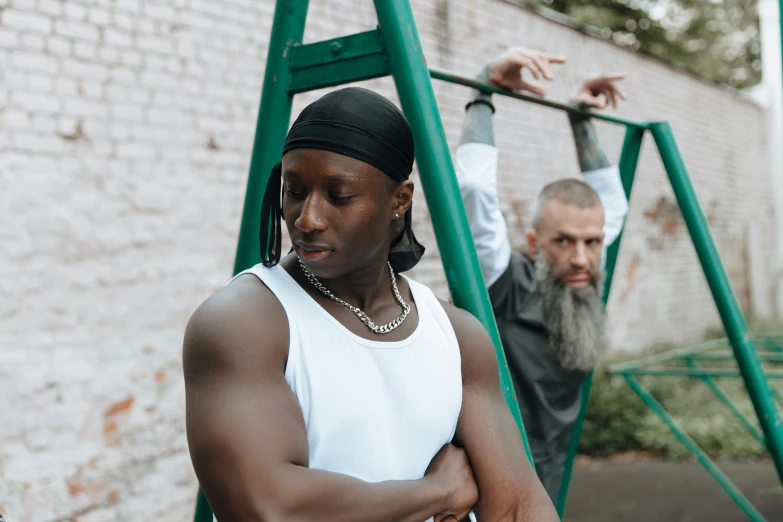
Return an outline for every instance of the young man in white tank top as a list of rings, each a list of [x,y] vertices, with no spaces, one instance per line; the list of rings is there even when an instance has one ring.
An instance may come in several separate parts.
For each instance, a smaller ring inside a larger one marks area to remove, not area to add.
[[[495,351],[484,329],[470,314],[437,300],[428,288],[398,274],[414,266],[424,252],[411,231],[413,139],[406,119],[393,104],[368,90],[351,88],[328,94],[304,110],[288,134],[281,162],[273,169],[263,205],[261,224],[262,263],[236,278],[200,306],[188,323],[184,345],[188,443],[199,480],[218,521],[420,522],[461,521],[472,509],[480,521],[558,521],[552,505],[526,458],[519,434],[500,391]],[[280,256],[280,217],[284,218],[294,249],[285,257]]]

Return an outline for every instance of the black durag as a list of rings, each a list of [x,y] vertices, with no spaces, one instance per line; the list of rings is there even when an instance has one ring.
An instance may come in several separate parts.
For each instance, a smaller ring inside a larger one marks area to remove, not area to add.
[[[392,179],[401,182],[408,179],[411,173],[414,159],[414,140],[409,124],[400,110],[387,99],[367,89],[350,87],[327,94],[304,109],[294,123],[287,136],[283,150],[283,155],[294,149],[315,149],[333,152],[360,160],[379,169]],[[262,263],[269,267],[276,265],[281,258],[282,224],[281,175],[282,163],[278,162],[272,169],[262,203],[260,239]],[[399,236],[393,240],[388,259],[395,272],[404,272],[414,267],[421,258],[425,249],[417,241],[412,230],[411,206],[404,216],[404,227]]]

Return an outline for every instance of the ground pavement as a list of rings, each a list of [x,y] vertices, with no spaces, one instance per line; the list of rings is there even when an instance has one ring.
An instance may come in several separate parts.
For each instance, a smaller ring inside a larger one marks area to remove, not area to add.
[[[596,461],[581,461],[575,468],[564,522],[596,522],[619,521],[652,522],[747,522],[747,518],[704,469],[696,462],[631,461],[626,462]],[[766,518],[770,522],[783,522],[783,491],[771,462],[719,462],[720,467]]]

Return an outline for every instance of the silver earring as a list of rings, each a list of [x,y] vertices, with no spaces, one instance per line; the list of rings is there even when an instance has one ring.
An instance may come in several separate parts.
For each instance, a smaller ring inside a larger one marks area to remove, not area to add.
[[[395,213],[395,217],[398,218],[399,216],[399,214],[397,213]]]

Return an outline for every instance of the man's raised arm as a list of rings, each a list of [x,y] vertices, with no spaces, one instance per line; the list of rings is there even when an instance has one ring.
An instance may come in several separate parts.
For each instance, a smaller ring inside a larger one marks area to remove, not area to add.
[[[620,179],[619,170],[610,162],[599,141],[596,131],[590,118],[575,114],[569,112],[569,120],[571,125],[578,158],[584,181],[593,187],[600,197],[604,211],[604,244],[605,248],[612,244],[620,234],[629,207]],[[625,74],[613,74],[586,80],[578,89],[573,101],[582,108],[604,109],[609,104],[616,108],[618,98],[627,99],[625,94],[615,83],[625,78]]]
[[[475,499],[475,487],[465,453],[449,444],[435,457],[425,477],[419,480],[369,483],[341,474],[308,468],[308,439],[301,409],[284,376],[288,350],[288,321],[282,306],[265,286],[249,275],[238,279],[207,300],[193,315],[186,330],[183,355],[186,389],[187,436],[193,464],[200,483],[219,522],[276,521],[363,522],[369,521],[422,522],[439,513],[465,514]]]
[[[511,254],[506,224],[499,207],[497,185],[498,152],[494,145],[492,117],[495,109],[488,94],[474,89],[471,99],[467,105],[460,143],[455,160],[455,169],[475,246],[486,285],[491,286],[507,269]],[[536,82],[525,80],[521,74],[526,67],[536,79],[543,78],[548,80],[552,79],[551,64],[565,62],[564,58],[537,51],[517,47],[513,47],[482,68],[477,74],[477,80],[510,89],[524,90],[540,95],[546,94],[544,88]]]

